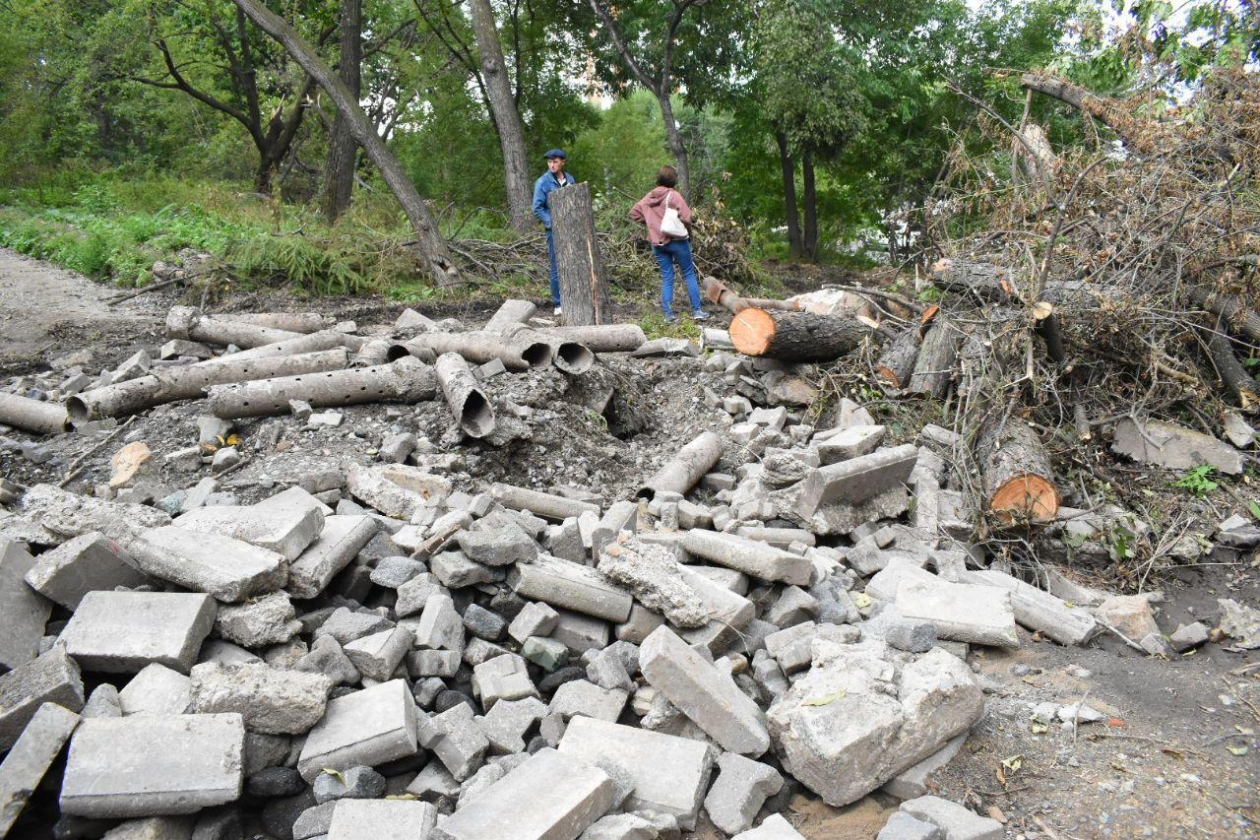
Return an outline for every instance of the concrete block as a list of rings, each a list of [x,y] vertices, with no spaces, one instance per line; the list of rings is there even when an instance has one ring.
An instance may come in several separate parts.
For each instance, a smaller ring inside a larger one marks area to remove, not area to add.
[[[619,533],[624,530],[634,533],[637,529],[638,502],[622,500],[612,504],[599,521],[592,534],[590,550],[593,558],[598,559],[604,548],[616,540]]]
[[[370,767],[357,766],[337,773],[322,773],[313,781],[313,793],[318,804],[344,799],[375,799],[384,796],[387,786],[385,777]]]
[[[901,800],[915,799],[928,793],[928,781],[933,773],[949,764],[961,749],[968,735],[964,733],[952,738],[942,749],[903,771],[885,784],[881,790]]]
[[[959,582],[1002,587],[1011,593],[1011,601],[1016,621],[1023,626],[1065,645],[1083,645],[1101,629],[1092,616],[1082,608],[1070,607],[1060,598],[997,570],[963,571]]]
[[[494,567],[504,566],[519,562],[527,563],[532,562],[539,552],[537,544],[510,515],[502,512],[487,517],[474,523],[470,530],[461,531],[454,537],[466,557],[475,562]]]
[[[808,585],[813,574],[813,564],[807,559],[763,543],[732,535],[706,531],[693,530],[686,533],[683,539],[683,547],[689,554],[761,579],[799,585]]]
[[[80,721],[80,716],[52,702],[42,704],[35,713],[0,765],[0,837],[5,837],[20,814],[32,792],[38,787],[45,774]]]
[[[1180,625],[1169,637],[1169,642],[1175,651],[1183,652],[1199,646],[1207,642],[1210,637],[1209,629],[1202,623],[1197,621],[1187,625]]]
[[[0,753],[11,748],[43,703],[55,703],[74,712],[81,710],[84,704],[84,689],[78,665],[68,656],[63,646],[55,645],[52,649],[40,656],[0,676]]]
[[[290,564],[287,588],[292,597],[299,599],[312,599],[323,591],[335,576],[351,562],[357,554],[377,533],[377,525],[369,516],[336,515],[327,517],[318,538]]]
[[[556,689],[549,707],[551,712],[560,714],[566,719],[584,716],[614,723],[619,717],[629,697],[629,691],[622,689],[606,689],[584,679],[577,679],[565,683]]]
[[[428,598],[419,620],[413,628],[415,647],[439,650],[449,650],[462,654],[465,644],[465,630],[460,616],[456,610],[452,599],[446,595],[435,595]]]
[[[823,507],[835,505],[853,505],[872,499],[889,490],[900,487],[908,480],[917,459],[918,448],[910,443],[889,449],[878,450],[868,455],[811,470],[804,481],[796,511],[802,517],[808,520]]]
[[[323,510],[316,507],[291,504],[286,500],[262,506],[219,506],[198,508],[175,518],[172,524],[187,531],[231,537],[280,554],[288,560],[294,560],[319,537],[325,520]]]
[[[817,618],[821,607],[819,601],[800,587],[790,585],[782,591],[779,596],[767,609],[763,619],[777,626],[785,628]]]
[[[718,760],[719,776],[704,799],[704,806],[714,824],[728,834],[737,834],[751,828],[753,821],[767,798],[779,792],[784,782],[783,778],[773,767],[730,752],[723,754]]]
[[[730,840],[807,840],[804,836],[795,830],[781,814],[773,814],[765,819],[757,828],[746,831],[734,836]]]
[[[560,742],[559,751],[589,765],[611,760],[624,768],[633,779],[634,789],[621,807],[629,811],[659,811],[676,817],[680,828],[693,830],[713,767],[712,748],[701,742],[587,717],[578,716],[571,720]]]
[[[296,620],[295,611],[286,592],[276,591],[242,604],[224,605],[219,608],[215,624],[216,631],[223,638],[247,648],[258,648],[268,645],[286,643],[301,631],[302,623]]]
[[[418,744],[433,752],[457,781],[464,781],[474,774],[482,764],[490,745],[488,739],[474,719],[474,714],[467,702],[458,704],[422,722],[418,730]]]
[[[611,637],[611,624],[592,616],[559,609],[556,624],[550,634],[550,638],[563,644],[568,648],[571,654],[577,656],[590,649],[602,649],[608,645]]]
[[[262,663],[229,665],[206,663],[195,666],[191,671],[190,700],[194,712],[201,713],[237,713],[241,715],[248,730],[255,733],[297,735],[306,733],[323,718],[333,680],[324,674],[272,668]]]
[[[933,581],[906,581],[899,586],[895,602],[899,612],[907,619],[928,621],[936,625],[938,636],[943,639],[1001,647],[1018,647],[1020,643],[1009,591],[997,587],[952,583],[939,578]]]
[[[627,588],[639,604],[650,610],[663,614],[675,626],[691,628],[703,626],[710,619],[709,612],[697,592],[684,581],[681,565],[677,560],[673,549],[633,539],[627,541],[609,544],[598,558],[598,570],[614,582]]]
[[[72,539],[38,557],[33,568],[25,576],[27,583],[43,596],[72,611],[76,609],[86,593],[98,590],[112,590],[117,587],[134,588],[152,581],[132,565],[130,556],[116,543],[98,532],[92,532]]]
[[[540,637],[549,635],[556,625],[559,616],[555,609],[545,603],[537,602],[528,602],[511,622],[508,627],[508,635],[515,640],[523,644],[530,637],[535,635]]]
[[[352,641],[344,646],[344,652],[355,666],[362,676],[383,682],[389,679],[401,663],[407,652],[411,649],[414,638],[413,632],[405,627],[399,626]]]
[[[1154,620],[1149,600],[1145,596],[1112,596],[1103,601],[1097,608],[1097,615],[1100,620],[1136,642],[1153,633],[1157,635],[1160,631]]]
[[[1144,419],[1140,424],[1131,418],[1124,418],[1116,426],[1111,450],[1135,460],[1172,470],[1189,470],[1205,463],[1226,474],[1235,475],[1242,472],[1243,462],[1241,452],[1209,435],[1171,423]]]
[[[475,636],[493,642],[502,641],[506,634],[507,622],[501,615],[474,603],[467,607],[462,617],[463,624],[468,631]]]
[[[487,712],[500,700],[516,700],[531,696],[538,697],[538,690],[530,678],[525,660],[516,654],[506,654],[488,660],[474,667],[472,683],[473,694],[480,699],[483,707]]]
[[[119,693],[120,709],[124,715],[148,714],[165,715],[183,715],[190,707],[190,677],[154,662],[141,670]]]
[[[374,766],[416,754],[417,748],[417,728],[415,703],[403,680],[393,680],[329,701],[323,719],[309,733],[298,759],[298,771],[309,782],[325,768],[344,769],[358,765]]]
[[[563,642],[558,640],[535,636],[527,638],[521,648],[521,656],[550,673],[565,664],[569,658],[569,651]]]
[[[592,568],[546,555],[540,555],[532,564],[515,566],[508,577],[508,583],[518,595],[576,611],[614,622],[623,622],[628,618],[633,599],[629,592],[612,583],[606,576]]]
[[[630,615],[626,622],[616,625],[614,629],[617,639],[635,644],[640,644],[657,628],[665,623],[664,617],[636,603],[632,607]]]
[[[825,466],[869,455],[876,450],[883,441],[886,430],[884,426],[856,426],[838,431],[817,444],[817,450],[820,463]]]
[[[408,673],[414,678],[421,679],[431,677],[451,678],[455,676],[461,664],[461,658],[460,653],[454,651],[438,650],[421,650],[409,653],[405,660]]]
[[[452,776],[439,759],[434,759],[429,761],[414,779],[407,785],[406,792],[428,801],[440,798],[450,798],[458,796],[460,792],[460,783]]]
[[[239,714],[166,716],[152,715],[84,720],[72,737],[59,803],[63,814],[86,817],[121,818],[187,814],[239,799],[243,781],[244,724]]]
[[[104,834],[101,840],[193,840],[193,834],[197,821],[194,817],[179,817],[163,816],[129,820],[119,824]]]
[[[763,713],[753,700],[741,692],[730,675],[705,660],[667,627],[662,627],[652,633],[642,646],[640,653],[640,666],[648,682],[725,749],[737,753],[759,756],[770,746]]]
[[[612,808],[615,794],[612,780],[606,773],[554,750],[542,749],[491,786],[472,797],[455,813],[439,824],[429,835],[432,840],[484,840],[491,837],[501,840],[546,840],[550,838],[575,838]]]
[[[85,596],[60,637],[68,652],[85,670],[108,673],[136,673],[153,661],[186,674],[196,660],[201,644],[213,627],[216,614],[216,602],[208,595],[196,593],[92,592]]]
[[[251,596],[272,591],[285,585],[288,574],[288,563],[282,555],[227,536],[194,532],[171,526],[146,531],[128,546],[138,566],[145,573],[197,592],[205,592],[224,602],[239,602]]]
[[[875,840],[946,840],[944,832],[937,826],[918,819],[905,812],[897,811],[890,817]]]
[[[82,718],[103,717],[122,717],[121,702],[118,689],[109,683],[103,683],[93,690],[87,701],[83,706],[81,713]]]
[[[899,587],[904,582],[910,580],[924,581],[930,583],[939,579],[923,567],[929,557],[921,556],[898,558],[891,560],[885,568],[872,577],[866,586],[865,593],[873,598],[886,603],[895,601]]]
[[[334,809],[326,840],[360,840],[365,837],[374,840],[413,840],[426,837],[436,824],[438,812],[435,806],[429,803],[401,800],[346,799],[338,801]]]
[[[53,603],[30,587],[23,578],[36,567],[36,561],[21,544],[0,535],[0,667],[12,669],[36,658]]]
[[[444,551],[433,557],[429,563],[432,572],[443,586],[453,589],[460,589],[487,583],[493,583],[503,579],[503,571],[474,562],[458,551]]]
[[[498,754],[512,754],[524,752],[526,748],[524,736],[535,724],[548,714],[548,706],[536,697],[528,697],[518,700],[502,700],[496,703],[494,707],[482,717],[475,719],[489,743],[491,752]]]
[[[925,796],[902,803],[901,812],[939,827],[944,833],[947,840],[1003,840],[1005,833],[1001,823],[989,818],[980,816],[958,804],[935,796]]]

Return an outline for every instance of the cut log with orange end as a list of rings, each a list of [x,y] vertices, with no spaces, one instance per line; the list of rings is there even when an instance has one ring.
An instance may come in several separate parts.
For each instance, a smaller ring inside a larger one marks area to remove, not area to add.
[[[1005,522],[1022,521],[1043,523],[1053,521],[1057,515],[1058,505],[1058,495],[1054,485],[1041,476],[1033,475],[1020,475],[1009,479],[996,490],[989,500],[989,509]]]
[[[732,320],[728,333],[736,350],[747,355],[764,357],[793,362],[816,362],[833,360],[855,349],[873,330],[855,318],[816,315],[808,312],[782,312],[750,307],[738,312]]]
[[[904,331],[885,347],[875,365],[876,374],[888,385],[895,389],[900,389],[908,383],[914,369],[922,341],[921,326],[912,326]]]
[[[1049,456],[1036,432],[1023,420],[997,412],[980,429],[975,446],[975,457],[981,471],[982,487],[988,508],[1000,522],[1010,524],[1046,523],[1054,520],[1057,515],[1060,497],[1055,484]]]

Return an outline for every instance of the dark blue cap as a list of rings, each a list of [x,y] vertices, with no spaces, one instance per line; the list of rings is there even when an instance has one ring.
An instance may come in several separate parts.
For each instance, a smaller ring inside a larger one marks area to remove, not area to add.
[[[544,156],[547,159],[556,158],[567,159],[564,149],[554,148],[547,151]]]

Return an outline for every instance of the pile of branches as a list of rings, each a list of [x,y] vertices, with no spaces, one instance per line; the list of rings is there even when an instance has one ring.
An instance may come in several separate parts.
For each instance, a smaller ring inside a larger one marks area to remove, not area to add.
[[[1091,147],[1054,150],[1040,127],[1026,119],[1015,125],[975,99],[996,154],[974,155],[962,145],[955,149],[924,221],[928,248],[936,257],[931,276],[940,293],[939,306],[885,347],[876,367],[892,387],[949,398],[955,429],[966,440],[959,453],[978,508],[989,512],[992,525],[1052,519],[1062,492],[1053,486],[1072,464],[1088,469],[1078,443],[1124,417],[1168,419],[1222,438],[1230,418],[1257,412],[1260,360],[1260,129],[1260,77],[1240,71],[1221,71],[1209,77],[1190,100],[1156,118],[1153,95],[1107,100],[1062,80],[1029,73],[1021,79],[1030,97],[1050,96],[1079,108],[1098,141]],[[999,475],[1042,475],[1050,485],[1020,484],[1021,503],[1004,510],[994,497]]]

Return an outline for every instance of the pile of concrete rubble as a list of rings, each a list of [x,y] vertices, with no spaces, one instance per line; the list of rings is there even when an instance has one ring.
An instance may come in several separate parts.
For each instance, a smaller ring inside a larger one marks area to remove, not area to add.
[[[91,498],[44,483],[7,496],[12,511],[0,519],[0,682],[0,838],[22,823],[24,805],[41,784],[57,786],[57,837],[228,840],[260,833],[283,840],[382,838],[578,838],[604,840],[682,836],[704,819],[729,836],[759,840],[802,837],[779,813],[800,785],[839,807],[879,789],[906,800],[879,838],[1003,838],[1002,824],[927,793],[926,776],[949,761],[985,708],[982,686],[965,660],[970,646],[1016,647],[1029,637],[1082,645],[1104,629],[1151,653],[1184,650],[1230,633],[1242,647],[1260,645],[1260,615],[1230,602],[1220,627],[1193,624],[1162,636],[1146,597],[1106,596],[1054,573],[1043,590],[1016,578],[964,542],[971,529],[961,495],[949,487],[950,431],[928,426],[914,444],[884,445],[885,432],[864,409],[844,401],[833,428],[815,429],[782,406],[762,409],[734,392],[714,404],[726,430],[701,432],[624,499],[568,487],[554,493],[500,483],[476,487],[402,435],[369,464],[313,457],[277,493],[252,505],[221,504],[208,477],[160,507],[135,502],[159,458],[135,441],[116,451],[109,488]],[[716,354],[693,364],[745,377],[738,359]],[[456,419],[469,438],[487,422],[479,408]],[[1254,527],[1230,525],[1239,547],[1260,543]]]

